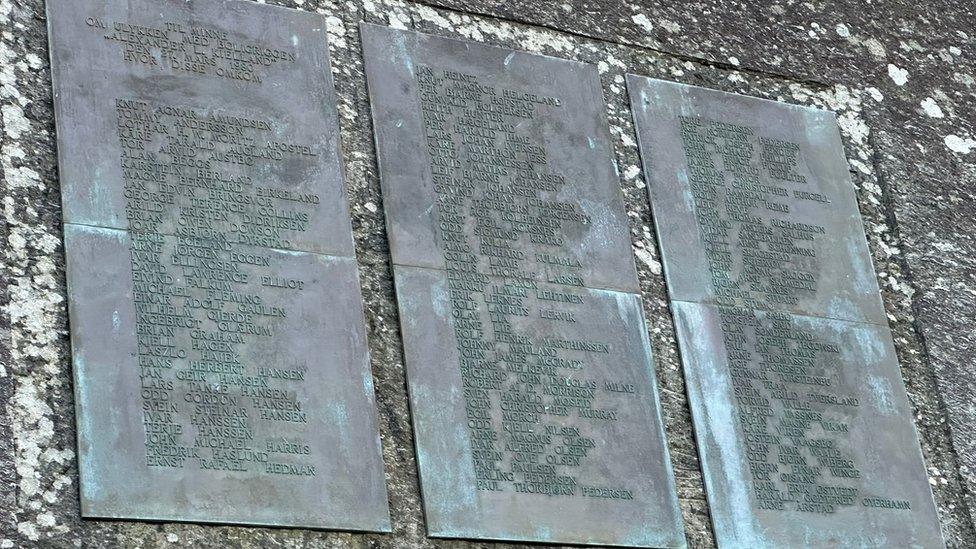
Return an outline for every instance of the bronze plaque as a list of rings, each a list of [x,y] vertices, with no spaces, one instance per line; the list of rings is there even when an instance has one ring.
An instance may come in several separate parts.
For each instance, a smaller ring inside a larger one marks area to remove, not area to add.
[[[672,471],[665,444],[648,337],[599,78],[594,67],[576,62],[364,24],[362,36],[406,356],[407,374],[428,530],[435,537],[679,548],[685,544]]]
[[[630,75],[628,84],[676,326],[717,544],[723,547],[943,547],[938,519],[882,303],[833,113]]]
[[[51,0],[47,1],[55,95],[80,458],[82,514],[89,517],[192,521],[384,531],[390,526],[360,290],[338,147],[338,128],[323,17],[319,15],[233,0]]]

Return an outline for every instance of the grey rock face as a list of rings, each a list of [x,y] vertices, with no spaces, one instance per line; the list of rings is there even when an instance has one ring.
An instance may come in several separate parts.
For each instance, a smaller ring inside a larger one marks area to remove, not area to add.
[[[0,293],[0,545],[54,547],[485,547],[490,544],[429,539],[422,511],[384,213],[376,167],[358,25],[366,21],[596,64],[599,69],[655,365],[665,427],[689,547],[711,547],[713,542],[682,373],[624,79],[633,73],[836,111],[856,195],[947,545],[966,548],[976,545],[967,495],[958,459],[971,438],[965,426],[972,318],[972,189],[976,176],[972,169],[974,58],[971,33],[976,23],[971,6],[960,2],[832,4],[742,1],[719,6],[709,2],[636,3],[599,0],[567,3],[455,2],[272,0],[268,3],[318,12],[326,18],[347,184],[393,522],[392,535],[80,519],[60,200],[44,8],[42,0],[0,0],[0,208]],[[964,418],[950,429],[948,417]]]

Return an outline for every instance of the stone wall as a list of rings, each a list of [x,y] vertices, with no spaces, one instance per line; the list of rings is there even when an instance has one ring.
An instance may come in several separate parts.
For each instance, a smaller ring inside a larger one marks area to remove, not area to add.
[[[343,141],[345,167],[364,296],[394,532],[383,535],[172,524],[80,520],[58,175],[43,0],[0,0],[0,196],[3,208],[0,243],[0,547],[500,547],[506,544],[436,541],[426,538],[407,401],[402,350],[357,24],[367,21],[595,63],[601,75],[654,351],[669,444],[691,547],[712,547],[708,513],[648,201],[623,77],[629,72],[837,111],[868,238],[947,542],[950,547],[976,547],[976,436],[976,373],[972,369],[976,309],[976,135],[976,42],[976,16],[965,2],[825,1],[762,0],[625,3],[619,0],[569,0],[565,3],[498,0],[266,0],[274,3],[322,13],[327,19]]]

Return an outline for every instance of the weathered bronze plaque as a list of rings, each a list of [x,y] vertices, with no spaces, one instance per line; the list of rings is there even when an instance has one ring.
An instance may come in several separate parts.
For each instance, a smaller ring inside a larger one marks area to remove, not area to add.
[[[630,75],[628,83],[673,308],[714,529],[720,547],[943,547],[938,519],[865,238],[833,113]]]
[[[575,62],[370,25],[361,26],[406,356],[408,382],[428,528],[431,536],[631,546],[684,547],[683,529],[663,433],[649,344],[599,79],[594,67]]]
[[[92,517],[194,521],[386,531],[390,525],[359,284],[338,148],[338,127],[322,16],[239,1],[128,0],[48,0],[64,216],[83,516]]]

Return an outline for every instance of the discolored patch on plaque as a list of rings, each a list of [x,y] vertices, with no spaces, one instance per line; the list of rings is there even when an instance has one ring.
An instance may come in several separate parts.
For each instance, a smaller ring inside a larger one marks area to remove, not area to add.
[[[57,123],[78,428],[82,514],[87,517],[190,521],[387,531],[390,524],[359,283],[338,149],[338,127],[322,16],[239,1],[50,0],[48,5]]]
[[[628,84],[669,290],[716,539],[721,547],[943,547],[938,518],[867,246],[833,113],[629,75]]]
[[[887,327],[753,309],[676,301],[672,303],[714,529],[720,547],[944,547],[906,392]]]
[[[657,547],[684,547],[685,540],[661,420],[650,349],[597,70],[581,63],[370,25],[361,28],[406,357],[407,374],[428,531],[438,537]]]

